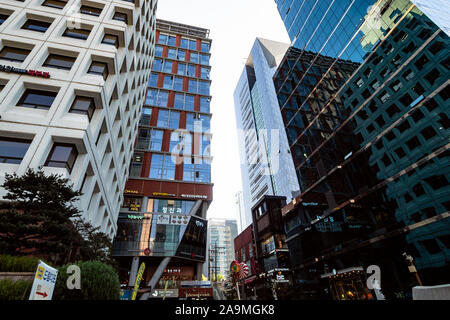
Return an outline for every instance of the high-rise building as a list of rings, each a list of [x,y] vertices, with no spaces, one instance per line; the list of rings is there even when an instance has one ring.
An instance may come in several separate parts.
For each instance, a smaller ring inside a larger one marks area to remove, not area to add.
[[[224,278],[226,278],[232,261],[234,260],[234,239],[237,235],[237,224],[236,220],[212,218],[208,220],[208,254],[209,258],[208,263],[208,269],[205,268],[206,262],[204,268],[204,273],[205,275],[209,274],[208,278],[213,279],[216,275],[220,275]]]
[[[283,123],[272,78],[274,72],[289,46],[285,44],[260,38],[257,38],[254,44],[234,93],[235,111],[237,122],[239,149],[241,161],[241,174],[243,186],[243,196],[245,213],[242,230],[252,223],[251,208],[265,195],[278,195],[283,196],[290,200],[299,189],[285,132],[281,130]]]
[[[409,0],[353,1],[306,1],[276,1],[295,48],[290,49],[274,77],[279,102],[302,193],[283,209],[285,229],[299,297],[307,298],[316,297],[340,299],[378,299],[411,298],[411,287],[418,284],[433,285],[448,283],[450,266],[450,191],[449,140],[450,136],[449,109],[449,36]],[[374,265],[381,269],[381,290],[371,290],[366,286],[367,268]],[[407,255],[412,256],[415,269],[408,265]]]
[[[244,227],[245,215],[245,210],[244,203],[243,192],[242,191],[238,191],[235,196],[236,198],[236,211],[237,209],[239,219],[238,220],[238,233],[242,232],[244,230],[243,225]]]
[[[130,168],[130,178],[126,184],[125,199],[118,220],[119,230],[114,243],[113,254],[120,263],[122,272],[121,279],[132,287],[140,260],[148,266],[144,274],[145,286],[155,289],[168,287],[174,289],[180,288],[181,281],[201,280],[202,268],[206,258],[207,223],[206,215],[212,196],[210,142],[211,138],[210,127],[210,54],[211,40],[209,36],[209,30],[169,21],[157,20],[155,59],[148,82],[148,89],[140,120],[136,148]]]
[[[140,115],[145,98],[146,88],[154,54],[156,1],[89,1],[89,5],[83,1],[4,1],[0,5],[0,184],[6,172],[21,175],[29,168],[43,167],[46,174],[60,174],[71,181],[76,189],[83,193],[76,205],[82,211],[83,217],[112,238],[117,232],[116,224],[132,154]],[[0,197],[5,195],[5,190],[0,190]]]

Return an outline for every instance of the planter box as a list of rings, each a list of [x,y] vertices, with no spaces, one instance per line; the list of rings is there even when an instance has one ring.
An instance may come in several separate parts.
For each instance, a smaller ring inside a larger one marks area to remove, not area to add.
[[[0,272],[0,280],[3,280],[8,279],[12,281],[24,280],[28,280],[32,281],[34,277],[35,273],[33,272]]]

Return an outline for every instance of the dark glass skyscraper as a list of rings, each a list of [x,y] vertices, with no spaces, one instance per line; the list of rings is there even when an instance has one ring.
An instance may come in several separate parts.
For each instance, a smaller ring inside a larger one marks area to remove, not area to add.
[[[291,1],[276,1],[294,47],[289,50],[274,77],[275,85],[302,194],[283,209],[287,239],[300,297],[325,297],[340,299],[395,298],[410,297],[412,286],[418,285],[415,274],[409,272],[403,253],[412,256],[420,279],[425,286],[450,282],[450,223],[449,100],[449,37],[408,0],[352,1],[331,1],[295,0]],[[368,291],[365,280],[367,268],[372,264],[381,268],[381,291]]]

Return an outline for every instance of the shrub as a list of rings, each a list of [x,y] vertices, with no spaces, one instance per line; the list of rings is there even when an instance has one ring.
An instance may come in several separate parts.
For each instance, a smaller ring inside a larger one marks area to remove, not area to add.
[[[76,265],[80,267],[81,275],[81,289],[75,289],[71,290],[67,288],[67,279],[71,275],[67,273],[67,268],[71,265],[68,264],[58,269],[58,274],[53,297],[54,300],[120,300],[120,284],[118,275],[110,265],[97,261],[83,261],[74,263]]]
[[[40,259],[35,257],[19,256],[4,255],[0,255],[0,272],[35,272]]]
[[[3,279],[5,280],[0,280],[0,300],[28,300],[32,285],[32,280],[20,280],[14,281],[7,279]]]

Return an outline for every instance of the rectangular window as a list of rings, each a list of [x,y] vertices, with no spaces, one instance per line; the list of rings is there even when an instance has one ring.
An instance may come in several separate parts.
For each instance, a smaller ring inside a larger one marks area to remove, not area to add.
[[[45,33],[51,24],[52,23],[36,20],[32,19],[28,19],[25,23],[25,24],[20,28],[23,29],[40,32]]]
[[[182,61],[186,60],[185,59],[185,56],[186,52],[184,50],[178,49],[177,54],[177,60]]]
[[[172,73],[172,62],[170,61],[165,61],[164,64],[163,72],[168,73]]]
[[[198,86],[198,93],[205,95],[210,95],[210,83],[207,81],[199,81]]]
[[[185,104],[185,110],[192,111],[194,111],[194,103],[195,97],[192,95],[186,95]]]
[[[78,153],[75,146],[70,144],[56,143],[53,146],[51,151],[45,163],[45,166],[54,167],[65,168],[71,173],[77,157]]]
[[[127,24],[128,24],[128,18],[127,14],[120,12],[116,11],[114,14],[113,19],[114,20],[123,22]]]
[[[195,77],[195,65],[189,64],[187,70],[187,75],[191,77]]]
[[[184,107],[184,94],[175,93],[174,104],[174,108],[181,109],[185,108]]]
[[[188,39],[182,38],[181,40],[180,47],[184,49],[188,49]]]
[[[158,93],[158,97],[157,106],[164,107],[166,107],[168,102],[168,97],[169,93],[166,91],[161,91]]]
[[[147,105],[156,105],[157,99],[157,90],[148,90],[147,93],[147,95],[145,103]]]
[[[179,77],[175,77],[174,80],[173,90],[182,91],[183,89],[183,78]]]
[[[189,40],[189,49],[192,50],[196,50],[196,40]]]
[[[178,129],[179,127],[180,112],[176,111],[170,111],[169,124],[169,128],[174,129]]]
[[[186,129],[189,131],[194,131],[195,119],[195,114],[193,113],[186,113]]]
[[[209,81],[210,77],[210,70],[209,68],[201,67],[201,78],[204,79],[208,79]]]
[[[63,36],[78,39],[82,40],[86,40],[88,37],[90,33],[90,30],[84,29],[71,29],[67,28],[62,35]]]
[[[169,115],[169,111],[168,110],[160,109],[159,111],[157,125],[158,127],[167,128],[168,126]]]
[[[108,72],[108,67],[106,63],[97,61],[93,61],[91,64],[91,66],[89,68],[88,73],[102,76],[104,80],[106,80],[108,76],[109,70]]]
[[[80,13],[99,17],[103,9],[90,6],[84,5],[83,4],[80,8]]]
[[[155,87],[155,88],[157,87],[158,73],[151,73],[151,76],[150,76],[148,85],[151,87]]]
[[[171,59],[175,60],[177,57],[177,50],[173,48],[169,48],[168,51],[168,58]]]
[[[161,59],[154,59],[153,65],[152,68],[153,71],[162,71],[162,69],[163,63]]]
[[[180,75],[186,75],[186,64],[182,63],[178,63],[178,67],[177,74]]]
[[[160,34],[158,40],[158,44],[167,44],[168,36],[164,34]]]
[[[45,6],[58,9],[63,9],[67,3],[68,2],[57,0],[45,0],[42,4],[42,6]]]
[[[130,166],[130,176],[133,177],[139,177],[141,174],[143,158],[144,158],[144,153],[142,153],[136,152],[133,156]]]
[[[191,52],[190,55],[190,62],[193,63],[197,64],[198,62],[198,57],[199,59],[198,53]]]
[[[18,139],[10,138],[0,137],[0,163],[20,164],[24,157],[32,141],[22,139]]]
[[[164,131],[163,130],[159,130],[153,129],[151,135],[151,141],[150,150],[155,151],[161,151],[162,146],[163,136]]]
[[[188,86],[188,91],[191,93],[197,93],[197,80],[191,79],[189,79]]]
[[[203,65],[209,65],[210,56],[205,54],[200,54],[200,59],[199,63]]]
[[[87,116],[90,121],[95,110],[95,105],[93,97],[76,96],[74,101],[69,112],[72,113],[82,114],[87,115]]]
[[[173,83],[173,76],[171,75],[165,75],[164,77],[163,88],[166,89],[172,89]]]
[[[107,34],[105,34],[102,41],[103,44],[106,44],[115,46],[117,49],[119,46],[119,39],[117,35]]]
[[[209,53],[210,49],[210,44],[206,42],[202,42],[201,45],[201,51],[204,52]]]
[[[13,62],[23,62],[27,57],[31,50],[24,49],[5,46],[0,52],[0,59],[7,60]]]
[[[169,36],[168,39],[168,44],[169,46],[173,46],[174,47],[176,43],[176,37],[174,36]]]
[[[141,116],[139,124],[142,125],[148,126],[150,123],[151,116],[152,110],[152,108],[147,107],[143,107],[141,114]]]
[[[200,100],[200,111],[206,113],[210,113],[210,99],[205,97],[201,97]]]
[[[193,158],[189,157],[185,157],[184,159],[183,170],[183,180],[186,181],[195,181],[195,166],[193,162]]]
[[[58,92],[50,92],[32,89],[26,89],[24,93],[20,99],[17,105],[19,106],[38,109],[49,110]]]
[[[151,161],[150,171],[149,178],[160,179],[162,175],[164,156],[160,154],[152,154]]]
[[[156,45],[155,48],[155,56],[158,57],[162,57],[163,51],[163,47],[158,45]]]
[[[72,67],[76,59],[77,58],[64,56],[62,55],[54,54],[50,54],[46,60],[43,65],[44,67],[48,67],[66,70],[71,70]]]
[[[170,180],[174,180],[175,178],[175,173],[176,165],[172,159],[173,158],[169,155],[165,155],[164,158],[164,165],[162,178],[165,179]]]

